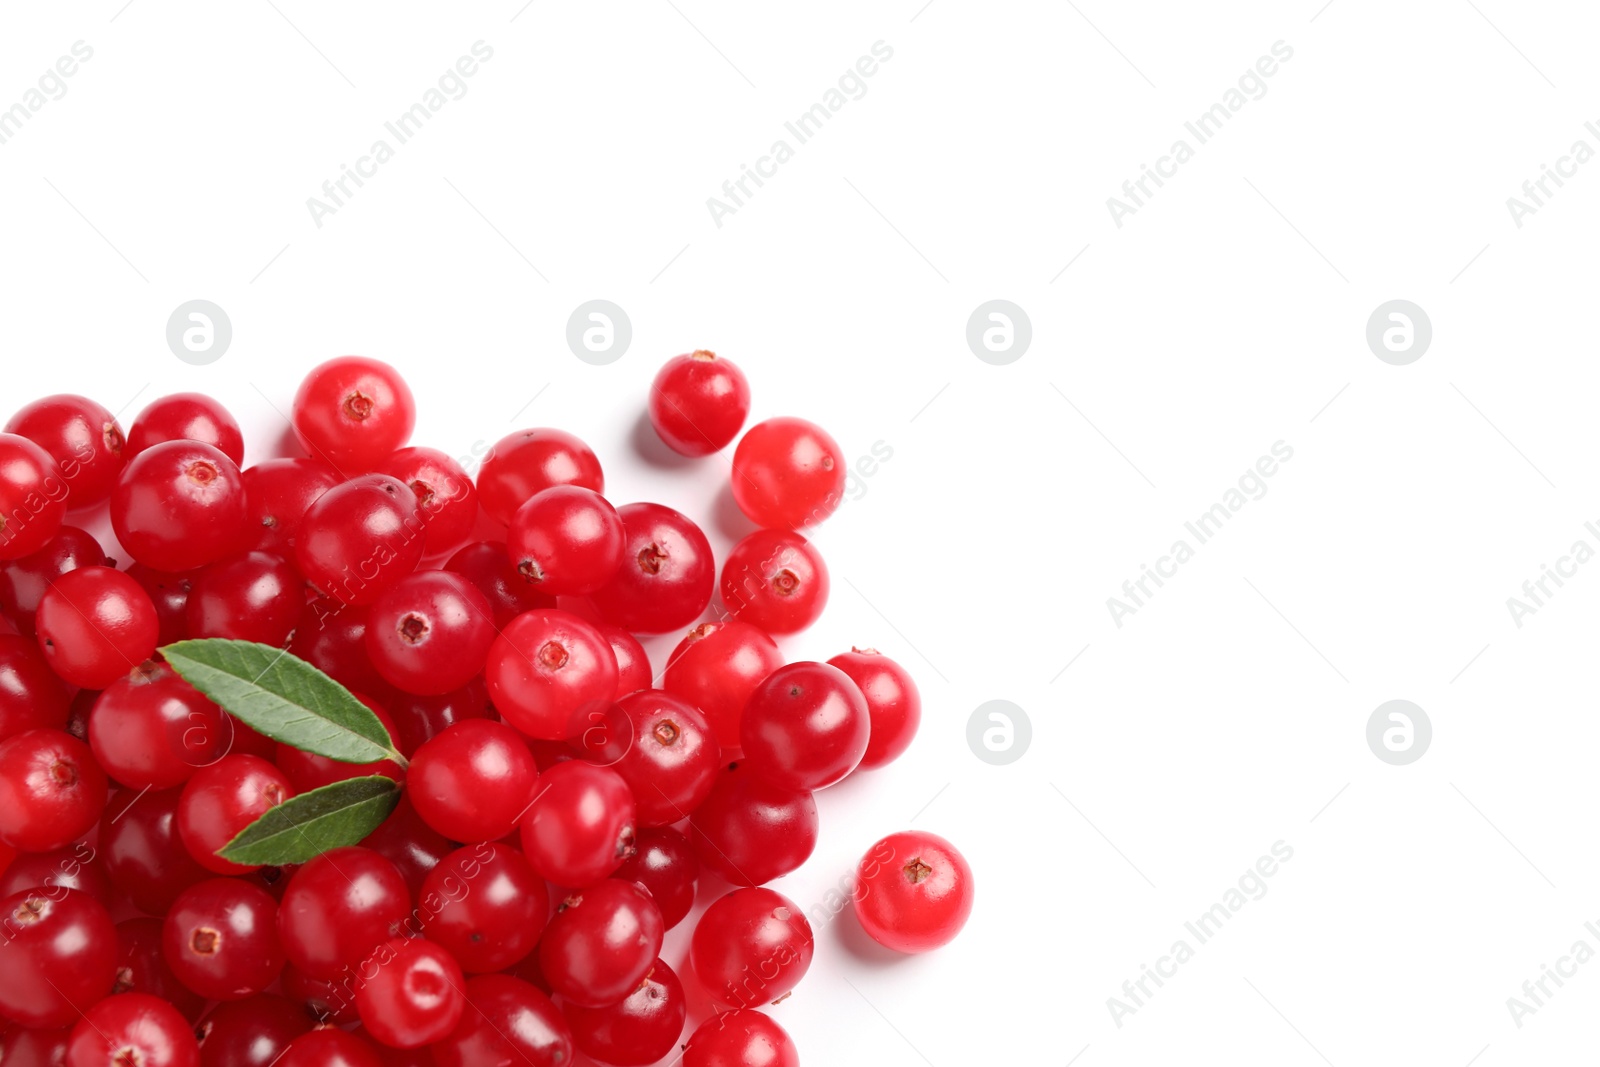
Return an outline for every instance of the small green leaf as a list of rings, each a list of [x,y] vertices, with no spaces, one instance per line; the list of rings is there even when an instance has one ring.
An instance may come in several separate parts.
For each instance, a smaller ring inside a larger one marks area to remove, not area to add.
[[[357,844],[380,826],[399,801],[399,784],[386,776],[374,775],[340,781],[293,797],[268,810],[217,852],[220,857],[239,864],[279,866],[302,863],[330,849]]]
[[[262,734],[307,752],[348,763],[368,763],[389,759],[403,767],[406,763],[380,720],[344,687],[313,666],[281,649],[258,643],[224,639],[199,639],[176,642],[159,650],[175,671],[204,695]]]

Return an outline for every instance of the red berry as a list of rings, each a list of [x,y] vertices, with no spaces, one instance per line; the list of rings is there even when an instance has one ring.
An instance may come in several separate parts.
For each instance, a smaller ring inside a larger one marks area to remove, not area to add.
[[[623,558],[623,526],[616,510],[600,494],[578,486],[564,485],[541,490],[521,505],[511,519],[507,535],[507,555],[520,574],[539,591],[551,595],[586,595],[600,588],[615,574]]]
[[[71,1025],[80,1016],[80,1007],[95,1003],[110,992],[115,979],[117,940],[115,928],[104,906],[86,894],[73,891],[40,892],[29,890],[0,899],[0,976],[0,1017],[34,1029]]]
[[[681,1067],[801,1067],[798,1052],[788,1034],[766,1014],[752,1009],[739,1009],[722,1013],[706,1021],[694,1032],[685,1048]]]
[[[179,897],[165,918],[163,949],[167,962],[185,986],[210,1000],[241,1000],[259,993],[276,981],[286,961],[276,925],[277,902],[268,892],[242,879],[216,878],[192,886]]]
[[[443,694],[427,696],[405,693],[395,693],[389,698],[387,706],[395,725],[392,733],[402,754],[409,756],[423,744],[457,721],[488,718],[494,715],[494,709],[488,698],[486,684],[480,675],[462,687]]]
[[[424,823],[406,793],[401,799],[396,809],[383,824],[360,843],[362,847],[370,849],[392,862],[401,873],[412,896],[419,898],[426,876],[447,856],[456,850],[457,845]]]
[[[505,545],[499,542],[483,541],[469,544],[457,551],[445,565],[445,570],[462,575],[482,592],[493,608],[495,625],[502,629],[519,615],[527,611],[556,606],[555,598],[542,593],[516,570],[509,558]]]
[[[342,1026],[358,1022],[354,1001],[354,987],[356,980],[354,965],[338,979],[319,979],[308,976],[290,964],[286,964],[282,976],[281,984],[284,995],[301,1008],[307,1017],[321,1025]]]
[[[822,522],[842,503],[847,473],[843,457],[837,442],[819,426],[799,418],[772,418],[751,428],[740,441],[733,459],[731,489],[738,507],[757,525],[774,529],[797,529]]]
[[[758,684],[784,664],[783,656],[769,634],[744,621],[732,619],[721,622],[708,622],[695,626],[671,654],[662,682],[662,688],[685,699],[704,713],[724,749],[737,749],[740,745],[740,723],[745,705]]]
[[[319,1028],[293,1039],[272,1067],[385,1067],[376,1046],[365,1038],[337,1029]]]
[[[514,830],[533,796],[539,776],[533,757],[517,732],[502,723],[485,719],[470,719],[453,724],[418,749],[408,769],[408,794],[422,820],[445,837],[458,841],[497,840]]]
[[[86,1010],[70,1036],[64,1067],[201,1067],[198,1043],[188,1021],[165,1000],[140,993],[126,993],[103,1000]]]
[[[300,1007],[285,998],[270,994],[261,994],[244,1000],[219,1004],[195,1030],[199,1041],[202,1067],[274,1067],[291,1041],[310,1030],[311,1021]]]
[[[486,842],[456,850],[430,872],[419,895],[424,935],[450,952],[465,972],[472,974],[499,971],[516,964],[534,949],[549,916],[549,890],[521,852],[505,845]]]
[[[164,915],[184,889],[212,875],[192,858],[177,835],[177,815],[181,789],[161,791],[123,790],[114,795],[107,805],[100,824],[100,848],[110,880],[141,911],[155,915]]]
[[[798,869],[814,851],[818,835],[818,817],[812,794],[779,785],[758,776],[743,763],[734,763],[721,773],[712,791],[691,817],[690,837],[702,866],[738,886],[758,886]]]
[[[327,491],[312,504],[303,518],[296,545],[296,559],[301,573],[324,596],[343,605],[367,605],[416,568],[425,548],[423,536],[416,515],[416,496],[408,486],[386,475],[370,474],[351,479]]]
[[[280,648],[287,643],[305,604],[304,584],[294,567],[280,555],[264,552],[249,552],[208,565],[196,575],[186,602],[186,634],[192,638],[223,638],[258,642]]]
[[[506,975],[481,975],[468,980],[465,989],[467,1008],[454,1031],[430,1047],[437,1067],[569,1067],[573,1058],[573,1038],[567,1023],[548,995],[529,983]]]
[[[908,831],[885,836],[870,849],[859,865],[857,890],[853,897],[855,912],[866,932],[879,943],[903,953],[923,953],[952,941],[965,924],[973,908],[974,887],[971,869],[959,851],[942,837],[921,831]]]
[[[381,775],[398,782],[405,781],[405,772],[396,762],[388,759],[359,764],[335,760],[280,743],[275,746],[274,762],[288,778],[296,794],[306,792],[352,778]],[[388,712],[380,705],[360,693],[351,693],[372,712],[393,738],[396,726]]]
[[[19,559],[40,550],[56,535],[62,524],[71,490],[55,461],[46,450],[25,437],[10,433],[0,433],[0,560]]]
[[[444,571],[423,571],[406,576],[385,591],[371,606],[364,641],[371,663],[389,683],[410,694],[442,695],[465,685],[482,671],[496,633],[491,606],[481,592],[464,577]]]
[[[828,571],[819,551],[802,536],[791,531],[759,530],[742,539],[728,555],[721,576],[720,593],[731,614],[772,634],[789,634],[803,630],[816,621],[826,605],[830,586]]]
[[[345,847],[325,852],[301,866],[291,879],[278,909],[278,931],[286,956],[294,968],[317,980],[348,979],[375,946],[401,932],[411,909],[411,897],[404,880],[394,864],[369,848]]]
[[[673,1048],[682,1034],[687,1013],[686,995],[677,976],[664,961],[657,959],[644,979],[626,998],[616,1004],[599,1008],[570,1007],[565,1010],[579,1050],[599,1061],[617,1067],[645,1067],[665,1057]]]
[[[777,892],[764,888],[746,888],[733,891],[715,902],[700,919],[691,942],[691,963],[704,988],[719,1005],[741,1008],[776,1002],[791,992],[808,970],[814,949],[811,925],[795,903]]]
[[[293,787],[285,775],[274,765],[258,757],[234,753],[196,771],[184,787],[178,809],[178,830],[185,847],[199,864],[214,873],[228,875],[248,873],[257,867],[237,864],[215,854],[266,811],[294,795]]]
[[[364,1028],[374,1039],[392,1048],[414,1048],[443,1039],[455,1029],[465,1010],[464,978],[461,968],[445,949],[429,941],[394,938],[379,945],[361,966],[361,981],[355,992],[356,1005]]]
[[[425,530],[425,554],[431,556],[454,551],[462,546],[471,534],[478,517],[478,495],[471,479],[461,465],[440,450],[423,447],[408,447],[397,450],[377,464],[376,471],[393,477],[407,484],[418,499],[418,516]]]
[[[48,665],[34,640],[15,634],[2,634],[0,638],[0,741],[30,729],[63,727],[68,720],[69,702],[67,691]]]
[[[749,768],[770,780],[793,789],[819,789],[838,782],[858,766],[870,740],[871,722],[865,699],[853,681],[839,669],[816,662],[798,662],[778,669],[757,687],[746,706],[741,723],[741,742]]]
[[[551,486],[574,485],[599,493],[604,492],[604,477],[599,461],[589,447],[573,435],[554,429],[531,429],[514,432],[498,441],[484,458],[478,477],[478,490],[484,511],[498,522],[507,525],[518,508],[536,493]]]
[[[551,919],[539,944],[539,966],[555,992],[580,1007],[602,1007],[622,1000],[645,978],[660,952],[665,927],[659,910],[646,892],[630,882],[608,879],[570,895]]]
[[[69,508],[81,508],[102,502],[110,493],[124,462],[124,436],[113,415],[101,405],[85,397],[69,394],[56,394],[39,399],[18,410],[4,425],[4,432],[21,436],[33,441],[52,457],[70,488]]]
[[[312,457],[326,462],[346,476],[370,471],[408,440],[415,423],[415,403],[409,387],[392,365],[356,355],[331,359],[312,369],[301,383],[292,404],[292,423],[297,439]]]
[[[151,599],[158,622],[158,647],[181,640],[187,636],[187,600],[193,586],[193,574],[159,572],[135,561],[125,573],[136,581]]]
[[[624,526],[623,560],[613,578],[590,597],[598,613],[607,621],[638,633],[664,633],[690,625],[709,604],[715,579],[715,564],[710,546],[701,529],[681,513],[659,504],[636,503],[617,509]]]
[[[220,402],[202,393],[186,392],[161,397],[147,405],[134,420],[127,435],[126,456],[130,460],[154,445],[181,440],[199,442],[216,448],[238,465],[243,463],[244,446],[242,433],[236,420]]]
[[[0,1033],[0,1062],[10,1067],[62,1067],[72,1031],[70,1027],[55,1029],[30,1029],[18,1027]]]
[[[666,929],[672,929],[688,915],[694,904],[700,865],[688,840],[678,831],[669,827],[657,827],[639,831],[635,841],[635,852],[618,868],[612,877],[640,885],[651,895],[661,912]]]
[[[563,887],[586,887],[606,878],[633,852],[636,829],[635,800],[624,779],[613,769],[571,760],[546,770],[522,821],[521,836],[523,851],[539,875]]]
[[[618,698],[639,690],[650,688],[653,682],[653,675],[647,653],[637,638],[623,628],[602,622],[592,623],[610,645],[618,668],[618,680],[614,695]]]
[[[84,567],[61,576],[41,600],[36,620],[38,642],[52,669],[70,684],[98,691],[143,663],[155,651],[159,627],[154,605],[141,586],[125,573],[106,567]]]
[[[719,748],[708,723],[696,708],[679,698],[658,690],[644,689],[621,698],[614,707],[621,713],[615,737],[608,730],[585,734],[578,747],[585,759],[608,766],[622,776],[636,799],[640,826],[664,826],[687,818],[709,795],[719,770]]]
[[[243,480],[235,461],[211,445],[189,440],[173,440],[152,446],[134,456],[122,472],[111,499],[111,521],[120,544],[139,562],[157,570],[176,572],[202,567],[236,551],[246,534],[246,507]]]
[[[86,531],[73,526],[62,526],[53,538],[37,551],[27,556],[0,564],[0,607],[23,634],[31,636],[35,633],[35,617],[40,601],[53,583],[63,575],[80,567],[113,565],[96,539]]]
[[[19,854],[0,874],[0,898],[28,890],[61,892],[69,889],[87,893],[110,910],[117,905],[117,895],[93,847],[84,841],[46,852],[28,852]]]
[[[372,664],[366,652],[364,637],[368,616],[368,608],[317,596],[306,604],[297,623],[288,649],[292,654],[310,663],[355,692],[381,692],[388,685]]]
[[[883,766],[898,758],[911,744],[921,720],[921,701],[919,692],[909,673],[897,662],[873,649],[853,649],[849,653],[838,654],[827,663],[841,670],[854,681],[866,701],[871,725],[868,747],[859,765],[863,770]]]
[[[590,711],[608,706],[617,687],[617,664],[608,642],[593,626],[572,613],[554,609],[525,612],[506,626],[489,650],[485,674],[491,699],[506,721],[530,737],[552,741],[570,736]]]
[[[208,999],[191,990],[182,983],[167,963],[163,950],[164,921],[156,918],[133,918],[117,924],[118,958],[113,994],[136,992],[158,997],[170,1003],[185,1019],[194,1020],[201,1016]]]
[[[182,785],[200,768],[215,762],[231,750],[234,722],[216,705],[165,665],[149,663],[114,680],[98,697],[89,718],[88,740],[98,762],[111,777],[124,786],[162,790]]]
[[[247,518],[241,548],[292,556],[299,528],[307,510],[325,492],[341,482],[336,470],[319,460],[306,458],[281,458],[267,460],[244,469],[241,476],[245,489]]]
[[[0,841],[22,851],[41,852],[64,847],[84,835],[98,819],[107,801],[108,779],[87,745],[61,730],[40,729],[23,732],[0,743]]]
[[[686,456],[702,456],[719,451],[733,441],[742,427],[750,407],[750,389],[744,374],[733,364],[709,351],[699,350],[667,360],[653,381],[647,407],[649,418],[658,435],[672,450]]]

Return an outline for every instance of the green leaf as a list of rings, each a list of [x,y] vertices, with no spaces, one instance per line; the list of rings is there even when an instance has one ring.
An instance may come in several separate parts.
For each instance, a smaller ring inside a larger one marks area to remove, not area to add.
[[[368,763],[389,759],[404,767],[406,763],[380,720],[344,687],[313,666],[281,649],[258,643],[224,639],[201,639],[176,642],[159,650],[175,671],[193,686],[231,714],[266,736],[304,751],[347,763]]]
[[[380,826],[399,801],[399,784],[386,776],[375,775],[344,780],[293,797],[268,810],[217,852],[220,857],[239,864],[280,866],[305,862],[330,849],[357,844]]]

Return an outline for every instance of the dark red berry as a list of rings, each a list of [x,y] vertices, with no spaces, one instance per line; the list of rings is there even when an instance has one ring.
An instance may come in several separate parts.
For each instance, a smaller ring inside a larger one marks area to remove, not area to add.
[[[455,1029],[465,1010],[464,973],[448,951],[428,940],[393,938],[377,946],[361,966],[361,981],[355,995],[357,1009],[366,1032],[386,1046],[404,1049],[414,1048],[443,1039]]]
[[[0,433],[0,560],[15,560],[39,551],[56,535],[62,524],[71,490],[55,461],[46,450],[25,437],[10,433]]]
[[[98,541],[86,531],[74,526],[64,526],[42,548],[27,556],[0,564],[0,609],[17,627],[20,633],[31,637],[35,631],[35,618],[40,601],[55,581],[68,572],[83,567],[112,565]]]
[[[631,882],[609,879],[571,894],[551,919],[539,944],[539,961],[542,972],[555,992],[580,1007],[601,1007],[619,1002],[643,981],[660,952],[665,927],[659,910],[646,892]]]
[[[471,978],[465,985],[467,1008],[454,1031],[430,1047],[437,1067],[567,1067],[573,1062],[573,1039],[569,1026],[548,995],[529,983],[507,975],[483,975]]]
[[[111,992],[115,977],[118,948],[116,930],[104,906],[86,894],[70,890],[41,892],[29,890],[0,899],[0,1013],[0,1017],[31,1028],[60,1027],[74,1023],[81,1014],[80,1006],[92,1005]]]
[[[772,781],[792,789],[819,789],[840,781],[859,765],[870,739],[871,722],[865,699],[855,684],[844,672],[822,663],[802,662],[779,668],[756,688],[747,704],[741,721],[741,743],[749,767]]]
[[[157,997],[139,993],[126,993],[104,999],[86,1010],[71,1035],[64,1067],[201,1067],[198,1043],[189,1022],[167,1002]]]
[[[21,408],[5,423],[4,432],[28,438],[48,453],[58,466],[70,490],[69,507],[75,509],[100,503],[109,496],[125,460],[125,438],[112,413],[91,399],[73,394],[58,394],[41,398]]]
[[[178,808],[178,830],[185,847],[199,864],[214,873],[229,875],[246,873],[256,868],[224,859],[216,853],[265,812],[294,795],[293,787],[285,775],[274,765],[258,757],[234,753],[197,770],[183,788]]]
[[[613,769],[571,760],[550,768],[542,777],[522,822],[521,839],[523,850],[536,872],[559,886],[579,888],[591,885],[610,875],[633,851],[637,823],[635,800],[624,779]]]
[[[241,1000],[262,992],[277,979],[286,961],[276,926],[277,901],[266,891],[242,879],[220,878],[204,881],[183,892],[166,916],[163,941],[165,958],[183,985],[211,1000]]]
[[[306,458],[282,458],[263,461],[241,471],[246,501],[247,519],[240,548],[247,550],[268,551],[292,558],[300,525],[307,510],[324,493],[342,481],[334,468],[319,460]]]
[[[709,604],[715,580],[715,565],[710,545],[700,528],[680,512],[658,504],[636,503],[617,509],[624,528],[623,560],[612,579],[590,596],[596,610],[607,621],[637,633],[665,633],[690,625]]]
[[[566,1013],[578,1049],[598,1061],[617,1067],[645,1067],[665,1057],[677,1044],[682,1034],[687,1013],[686,994],[677,976],[664,961],[657,959],[646,976],[628,996],[616,1004],[600,1008],[568,1007]]]
[[[743,763],[734,763],[721,772],[709,797],[693,812],[689,835],[702,866],[738,886],[758,886],[796,870],[814,851],[818,836],[818,817],[812,793],[786,788],[756,775]]]
[[[402,932],[411,910],[411,897],[401,873],[389,860],[365,847],[345,847],[328,851],[302,865],[290,881],[278,910],[278,933],[290,964],[314,979],[348,979],[376,945]]]
[[[413,491],[403,483],[386,475],[370,474],[356,477],[327,491],[313,503],[302,520],[296,543],[296,560],[300,571],[321,595],[341,605],[369,605],[387,589],[414,570],[423,555],[424,541]]]
[[[471,479],[458,462],[436,449],[421,447],[408,447],[397,450],[377,464],[375,470],[406,483],[417,496],[418,516],[425,530],[425,555],[432,556],[458,550],[471,534],[478,517],[478,495]]]
[[[424,936],[448,950],[467,974],[500,971],[518,962],[534,949],[549,917],[549,900],[547,886],[520,852],[503,844],[486,842],[461,848],[429,872],[418,900]]]

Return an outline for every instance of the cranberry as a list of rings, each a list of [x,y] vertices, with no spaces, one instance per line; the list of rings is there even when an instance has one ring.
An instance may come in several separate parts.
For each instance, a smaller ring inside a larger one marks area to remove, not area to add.
[[[273,1067],[384,1067],[376,1046],[365,1038],[337,1029],[319,1028],[293,1039]]]
[[[67,691],[49,667],[34,640],[15,634],[0,635],[0,741],[30,729],[64,727],[70,710]]]
[[[731,480],[732,494],[741,511],[759,526],[775,529],[796,529],[822,522],[842,503],[847,473],[838,443],[820,427],[803,419],[785,417],[770,419],[751,428],[738,443],[733,460]]]
[[[684,1050],[682,1067],[800,1067],[798,1052],[788,1034],[766,1014],[752,1009],[738,1009],[722,1013],[707,1020],[694,1032]]]
[[[312,664],[352,690],[371,693],[383,691],[387,684],[372,664],[366,652],[364,637],[368,618],[368,609],[321,597],[309,600],[302,612],[289,645],[292,654]]]
[[[419,897],[426,877],[444,858],[456,850],[456,844],[428,826],[416,812],[408,794],[403,795],[396,809],[380,826],[361,842],[361,846],[372,850],[392,862],[401,873],[412,896]]]
[[[799,868],[815,849],[818,835],[818,816],[811,792],[790,789],[761,778],[742,763],[734,763],[721,773],[711,794],[694,813],[691,820],[691,838],[701,864],[735,885],[758,886]]]
[[[716,575],[711,548],[700,528],[682,514],[659,504],[639,503],[624,506],[617,511],[624,524],[625,539],[622,565],[610,581],[591,596],[595,608],[605,620],[637,633],[664,633],[689,625],[709,604]]]
[[[154,445],[183,440],[203,443],[216,448],[238,465],[243,463],[244,445],[242,432],[235,418],[218,401],[202,393],[186,392],[161,397],[148,404],[134,420],[128,432],[126,452],[129,461]]]
[[[667,360],[652,383],[647,407],[649,419],[661,439],[674,451],[686,456],[703,456],[723,449],[736,438],[749,412],[751,392],[744,374],[733,364],[710,351],[699,350]]]
[[[490,647],[485,674],[491,699],[506,721],[530,737],[551,740],[566,738],[589,710],[609,704],[617,685],[617,664],[609,644],[593,626],[571,613],[554,608],[527,612],[512,621]]]
[[[117,957],[116,930],[104,906],[86,894],[74,891],[42,893],[29,889],[0,900],[0,975],[0,1016],[34,1029],[71,1025],[80,1015],[79,1005],[91,1005],[109,993],[114,983]]]
[[[613,769],[572,760],[552,767],[544,773],[522,822],[521,839],[523,850],[534,869],[543,877],[561,886],[578,887],[590,886],[611,874],[633,851],[636,828],[636,806],[626,781]]]
[[[618,680],[614,695],[619,698],[633,692],[651,687],[653,680],[652,670],[647,653],[637,638],[623,628],[602,622],[592,623],[610,645],[618,668]]]
[[[578,1049],[599,1061],[618,1067],[645,1067],[663,1058],[673,1049],[682,1033],[687,1013],[686,995],[677,976],[664,961],[657,959],[644,979],[626,998],[616,1004],[600,1008],[569,1007],[566,1012]]]
[[[234,721],[217,706],[166,666],[148,663],[111,683],[98,697],[89,718],[88,740],[97,760],[112,778],[124,786],[163,790],[184,784],[197,770],[225,756],[231,748]]]
[[[154,918],[133,918],[117,924],[118,958],[113,994],[133,992],[148,994],[166,1000],[188,1020],[197,1019],[204,1010],[206,998],[186,987],[168,965],[163,952],[164,921]]]
[[[793,789],[818,789],[839,782],[860,764],[870,738],[871,722],[865,699],[851,678],[835,667],[813,662],[798,662],[778,669],[757,687],[746,706],[741,723],[742,748],[751,769],[777,783]]]
[[[429,941],[394,938],[379,945],[362,965],[360,982],[355,993],[356,1005],[364,1028],[378,1041],[393,1048],[415,1048],[444,1038],[454,1030],[465,1010],[464,977],[461,968],[445,949]]]
[[[375,359],[344,355],[315,366],[301,382],[292,404],[292,423],[298,441],[312,455],[348,475],[371,471],[386,457],[407,442],[415,423],[416,409],[410,389],[395,368]]]
[[[0,743],[0,840],[21,851],[42,852],[64,847],[84,835],[98,820],[107,800],[108,780],[86,744],[59,730],[37,729],[18,734]]]
[[[353,966],[337,979],[319,979],[306,975],[291,964],[286,964],[282,976],[282,989],[285,996],[301,1007],[306,1017],[321,1025],[340,1026],[352,1024],[358,1021],[354,1000],[354,987],[357,980]]]
[[[858,884],[853,899],[856,914],[866,932],[881,944],[904,953],[921,953],[951,942],[965,924],[973,908],[974,886],[971,869],[959,851],[942,837],[922,831],[904,831],[881,839],[865,856],[858,867]]]
[[[397,692],[387,705],[396,726],[392,734],[401,752],[409,757],[423,744],[451,725],[462,720],[488,718],[495,712],[488,697],[486,684],[480,675],[462,687],[433,697]]]
[[[771,636],[748,623],[734,619],[697,625],[672,652],[661,684],[665,690],[683,698],[703,712],[724,749],[737,749],[740,744],[740,724],[745,704],[759,683],[784,664],[783,657]]]
[[[35,631],[35,617],[40,601],[56,579],[80,567],[113,565],[96,539],[87,532],[77,527],[64,525],[44,546],[30,555],[0,564],[0,608],[23,635],[32,636]]]
[[[192,590],[194,573],[173,574],[154,570],[135,561],[125,573],[139,584],[150,598],[155,609],[158,625],[158,647],[184,639],[187,635],[187,600]]]
[[[703,986],[717,1003],[730,1007],[745,1007],[777,1002],[793,990],[809,968],[814,948],[811,926],[796,904],[773,890],[758,887],[738,889],[717,900],[701,918],[693,934],[690,957],[692,965]]]
[[[375,946],[400,932],[411,909],[411,898],[402,875],[395,865],[374,851],[357,846],[330,850],[303,864],[290,881],[278,911],[278,930],[286,956],[292,965],[312,978],[328,980],[339,978],[360,964]]]
[[[107,567],[85,567],[60,576],[41,600],[37,618],[37,640],[52,669],[68,683],[87,689],[102,689],[143,662],[155,651],[159,628],[154,606],[139,584],[126,574]]]
[[[39,551],[55,536],[62,524],[71,490],[55,461],[46,450],[25,437],[10,433],[0,433],[0,560],[18,559]]]
[[[819,618],[827,602],[830,584],[827,568],[817,548],[796,532],[777,530],[758,530],[741,540],[728,555],[721,576],[720,593],[731,614],[772,634],[791,634],[807,628]]]
[[[661,691],[645,689],[621,698],[616,705],[623,717],[617,737],[607,737],[604,743],[581,747],[585,758],[608,765],[624,779],[636,799],[640,826],[662,826],[685,819],[705,800],[714,786],[719,766],[719,748],[710,727],[699,711],[682,699]]]
[[[0,1062],[9,1067],[63,1067],[69,1040],[72,1032],[70,1027],[55,1029],[28,1029],[19,1027],[0,1032]]]
[[[513,516],[507,534],[507,554],[519,573],[540,591],[550,595],[585,595],[597,590],[613,577],[623,559],[623,525],[615,509],[600,494],[578,486],[564,485],[540,490],[520,506]]]
[[[219,874],[243,874],[256,868],[224,859],[215,854],[266,811],[294,795],[292,784],[277,767],[259,757],[233,754],[197,770],[185,785],[180,799],[177,824],[180,838],[191,855],[206,869]]]
[[[111,499],[111,521],[119,542],[137,561],[157,570],[177,572],[209,564],[235,551],[245,535],[246,512],[243,479],[235,462],[216,448],[196,441],[174,440],[155,445],[135,455],[123,471]]]
[[[554,429],[531,429],[511,433],[496,443],[485,457],[479,471],[477,487],[484,511],[499,523],[508,524],[519,507],[536,493],[551,486],[574,485],[599,493],[604,492],[604,478],[598,459],[589,447],[573,435]]]
[[[548,888],[521,853],[505,845],[485,842],[457,850],[431,871],[425,881],[420,898],[424,936],[448,950],[467,974],[500,971],[520,961],[534,949],[549,916]]]
[[[646,892],[630,882],[608,879],[570,895],[551,919],[539,944],[540,968],[556,993],[580,1007],[602,1007],[619,1002],[643,981],[659,954],[665,930],[660,911]]]
[[[198,1044],[190,1025],[176,1009],[161,998],[140,993],[126,993],[105,999],[87,1009],[71,1033],[64,1067],[200,1067],[201,1062]]]
[[[408,769],[408,794],[423,822],[448,838],[458,841],[496,840],[515,829],[535,792],[538,774],[532,755],[516,732],[505,724],[485,719],[469,719],[450,726],[418,749]]]
[[[197,1028],[202,1067],[274,1067],[284,1051],[294,1039],[310,1030],[311,1022],[300,1007],[285,998],[270,994],[259,994],[248,999],[219,1004]]]
[[[635,840],[635,852],[614,873],[613,878],[634,882],[649,892],[661,911],[665,927],[670,930],[683,920],[693,908],[700,865],[688,840],[677,830],[667,827],[657,827],[640,831]]]
[[[861,770],[881,767],[897,759],[911,744],[921,720],[921,701],[919,692],[909,673],[897,662],[873,649],[854,649],[833,657],[827,663],[841,670],[854,681],[866,701],[870,720],[870,740],[860,764]]]
[[[289,745],[276,744],[274,762],[287,777],[296,793],[303,793],[352,778],[381,775],[398,782],[404,782],[405,773],[397,763],[388,759],[361,764],[350,763],[304,751]],[[374,714],[392,737],[395,730],[394,722],[387,711],[373,700],[359,693],[351,693]]]
[[[471,479],[458,462],[436,448],[408,447],[397,450],[378,464],[375,471],[394,477],[410,486],[418,500],[418,516],[425,530],[425,553],[429,556],[454,551],[462,546],[471,534],[478,516],[478,495]]]
[[[27,890],[52,891],[57,895],[69,889],[83,892],[93,897],[110,910],[116,905],[117,895],[93,847],[86,843],[81,842],[61,848],[44,852],[21,853],[0,874],[0,898]]]
[[[107,805],[100,824],[100,848],[110,880],[142,912],[163,916],[184,889],[212,875],[192,858],[177,835],[177,813],[182,790],[174,789],[163,791],[123,790],[114,795]]]
[[[266,552],[250,552],[214,563],[199,572],[186,603],[186,634],[193,638],[224,638],[257,642],[280,648],[287,643],[305,604],[304,585],[295,568],[279,555]]]
[[[469,979],[465,988],[467,1008],[454,1031],[430,1047],[438,1067],[569,1067],[573,1058],[573,1038],[568,1024],[548,996],[530,983],[505,975],[483,975]]]
[[[25,437],[41,447],[57,464],[71,491],[70,507],[80,508],[103,502],[109,495],[124,464],[124,436],[113,415],[101,405],[85,397],[69,394],[56,394],[39,399],[18,410],[4,425],[3,432]]]
[[[482,671],[496,633],[491,606],[481,592],[464,577],[444,571],[424,571],[401,578],[378,598],[370,610],[364,641],[371,662],[389,683],[406,692],[421,695],[441,695],[464,686]]]
[[[306,458],[283,458],[264,461],[241,471],[245,491],[247,518],[242,548],[292,555],[299,528],[306,512],[321,495],[342,481],[334,468],[318,460]]]
[[[276,926],[277,902],[264,890],[241,879],[216,878],[193,885],[180,896],[166,916],[163,941],[165,959],[185,986],[209,999],[240,1000],[262,992],[277,979],[285,961]]]
[[[370,474],[354,478],[327,491],[312,504],[303,519],[296,545],[298,568],[321,594],[342,604],[367,605],[375,601],[385,590],[414,570],[423,555],[424,541],[416,515],[416,496],[408,486],[386,475]]]
[[[454,554],[445,565],[445,570],[460,574],[475,585],[487,598],[494,612],[495,626],[502,629],[519,615],[527,611],[556,606],[555,598],[542,593],[522,576],[511,563],[505,545],[499,542],[481,541],[466,545]]]

